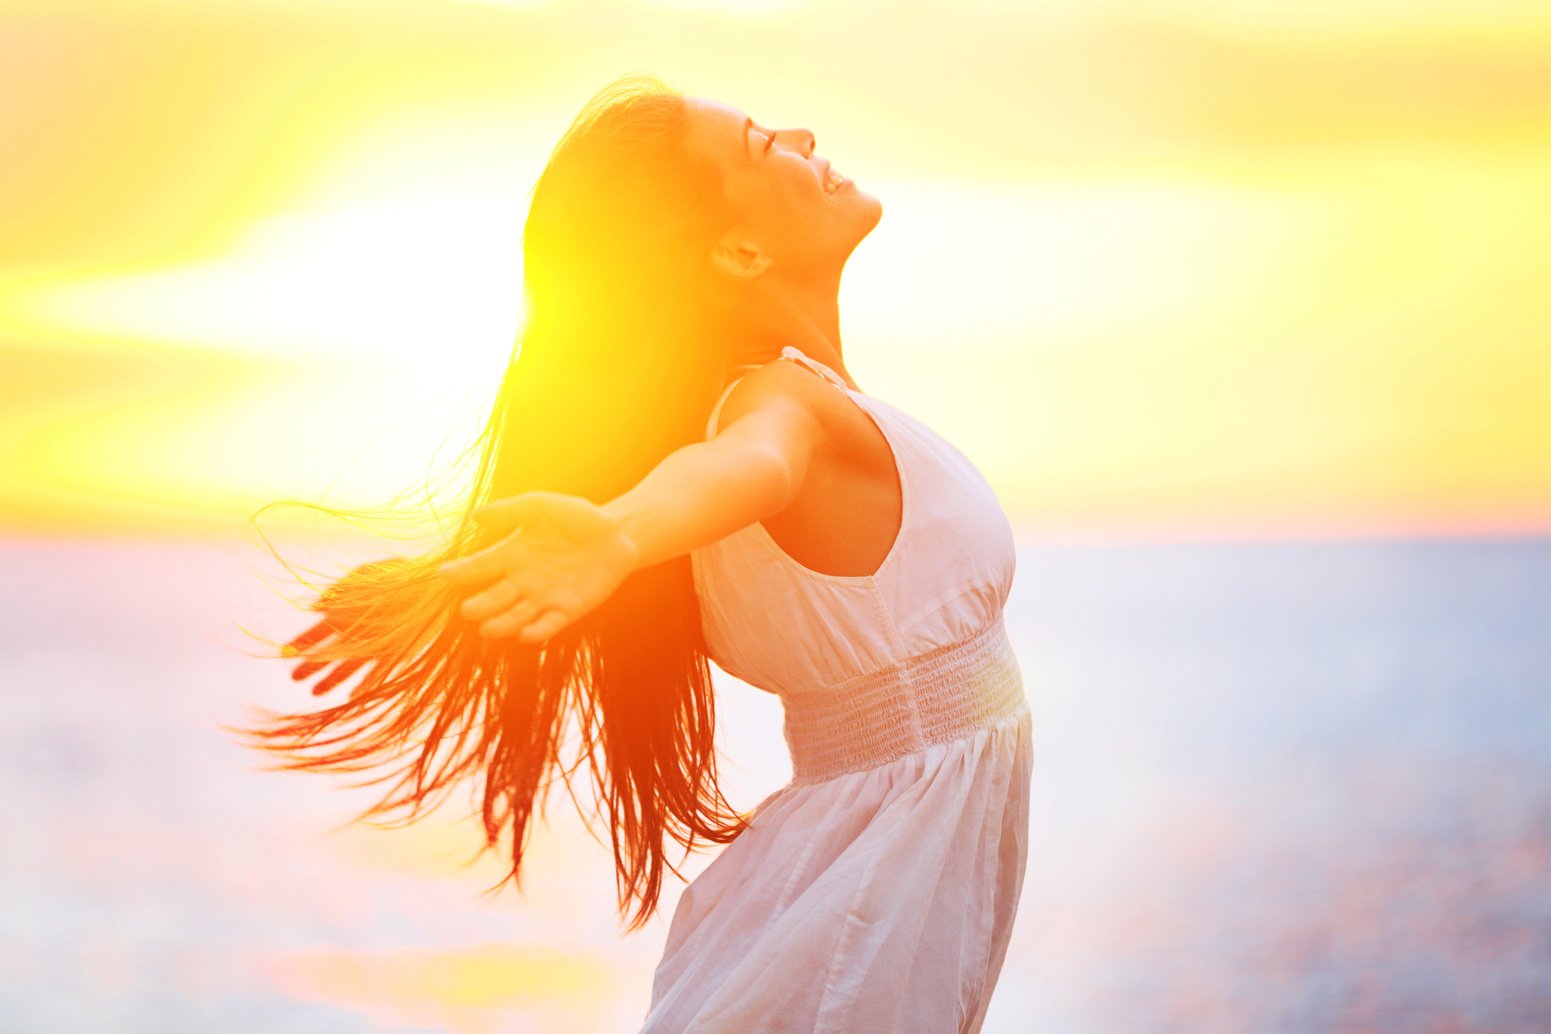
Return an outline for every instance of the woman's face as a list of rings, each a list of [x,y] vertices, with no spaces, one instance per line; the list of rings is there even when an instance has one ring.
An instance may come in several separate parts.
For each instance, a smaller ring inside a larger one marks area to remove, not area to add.
[[[734,276],[755,277],[769,269],[781,278],[838,274],[846,258],[881,218],[882,204],[814,153],[814,134],[802,128],[773,129],[753,120],[739,109],[706,98],[686,98],[690,111],[689,144],[721,168],[725,192],[741,219],[717,247],[717,266]]]

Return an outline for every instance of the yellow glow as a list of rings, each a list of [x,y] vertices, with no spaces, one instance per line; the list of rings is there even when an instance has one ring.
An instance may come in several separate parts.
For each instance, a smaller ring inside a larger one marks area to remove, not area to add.
[[[301,356],[354,355],[392,364],[424,363],[433,354],[440,363],[509,346],[520,315],[520,300],[511,292],[521,273],[510,243],[504,249],[477,228],[507,211],[490,203],[427,196],[393,203],[284,214],[258,222],[227,255],[194,265],[32,288],[12,309],[30,327],[85,336],[116,335],[180,345],[222,344],[232,348],[270,354],[291,352]],[[457,256],[456,263],[424,263],[427,254]]]
[[[848,265],[841,293],[847,364],[862,386],[936,426],[983,467],[1017,520],[1031,527],[1228,532],[1551,528],[1551,304],[1544,301],[1551,83],[1541,54],[1551,21],[1543,4],[1359,0],[1351,4],[993,2],[901,10],[882,34],[875,16],[796,0],[640,0],[615,11],[619,40],[589,30],[585,4],[293,2],[285,4],[7,3],[0,56],[22,102],[0,109],[0,139],[13,140],[0,205],[0,523],[24,530],[223,528],[275,495],[375,505],[435,474],[478,430],[521,321],[520,229],[532,181],[582,99],[613,76],[637,67],[776,123],[813,127],[822,153],[884,203],[884,219]]]
[[[514,1012],[530,1013],[540,1029],[563,1029],[574,1023],[581,1029],[601,1029],[616,977],[606,961],[545,948],[491,944],[454,951],[412,950],[371,954],[321,948],[288,956],[270,964],[275,982],[291,997],[349,1005],[387,1024],[429,1024],[462,1034],[506,1029]]]

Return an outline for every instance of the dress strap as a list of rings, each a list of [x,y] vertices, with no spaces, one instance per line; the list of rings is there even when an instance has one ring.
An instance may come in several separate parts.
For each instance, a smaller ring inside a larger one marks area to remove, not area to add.
[[[703,433],[707,439],[711,438],[720,411],[726,399],[733,389],[747,374],[741,374],[727,383],[716,400],[711,410]],[[763,364],[740,364],[729,369],[751,370],[760,368]]]
[[[782,349],[777,358],[789,360],[805,367],[848,393],[851,391],[843,379],[828,366],[808,356],[795,346],[785,345]],[[711,436],[721,409],[726,399],[733,389],[747,374],[741,374],[727,383],[711,409],[704,432],[707,439]],[[768,364],[742,364],[729,368],[735,370],[752,370]]]
[[[826,365],[808,356],[794,345],[787,345],[782,348],[779,357],[793,361],[804,366],[833,383],[837,386],[849,392],[850,388],[836,372]]]

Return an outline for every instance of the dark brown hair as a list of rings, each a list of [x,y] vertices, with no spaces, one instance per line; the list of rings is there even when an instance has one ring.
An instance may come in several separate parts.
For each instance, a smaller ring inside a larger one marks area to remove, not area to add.
[[[606,602],[541,645],[486,639],[456,611],[461,598],[435,574],[437,565],[495,541],[470,516],[484,502],[532,490],[562,491],[602,503],[629,489],[670,452],[702,437],[709,408],[727,373],[717,307],[708,304],[710,244],[735,220],[715,164],[686,147],[687,100],[652,76],[632,73],[593,95],[559,141],[533,189],[523,232],[525,319],[488,421],[478,440],[479,462],[459,520],[445,543],[420,555],[363,564],[323,587],[309,607],[326,615],[338,635],[301,648],[306,661],[367,662],[348,700],[310,713],[267,714],[261,725],[237,731],[293,769],[367,771],[404,759],[396,785],[357,820],[406,809],[405,825],[465,776],[480,779],[485,851],[511,834],[511,869],[487,894],[511,880],[517,886],[535,805],[541,813],[557,768],[575,802],[571,773],[585,761],[608,813],[620,916],[634,932],[655,913],[663,876],[667,837],[691,851],[697,842],[726,843],[747,827],[717,786],[714,696],[687,554],[632,573]],[[571,718],[580,735],[577,758],[567,765],[559,753]]]

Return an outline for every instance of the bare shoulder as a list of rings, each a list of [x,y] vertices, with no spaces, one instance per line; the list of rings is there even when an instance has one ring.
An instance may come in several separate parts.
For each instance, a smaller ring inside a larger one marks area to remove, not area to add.
[[[746,374],[736,383],[723,402],[714,431],[719,434],[732,424],[751,415],[770,418],[811,419],[828,438],[843,430],[850,415],[847,410],[855,407],[836,386],[795,363],[782,360],[773,360]]]

